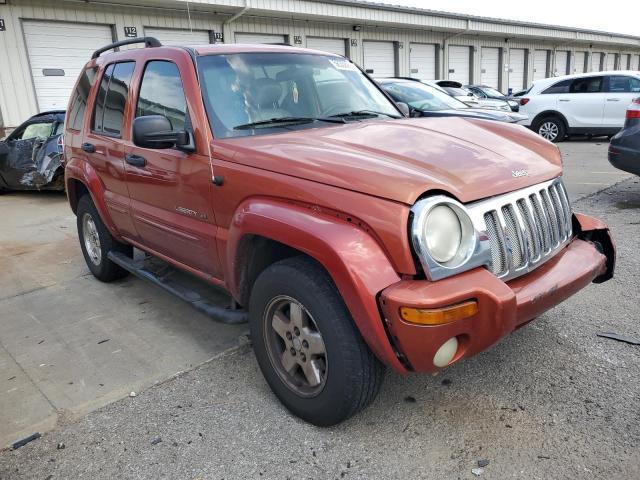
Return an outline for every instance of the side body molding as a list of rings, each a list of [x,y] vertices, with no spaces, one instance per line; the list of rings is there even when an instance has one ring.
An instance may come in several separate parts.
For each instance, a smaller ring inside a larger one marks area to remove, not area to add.
[[[281,243],[305,253],[319,262],[331,276],[365,341],[380,360],[401,373],[406,373],[406,369],[398,359],[390,343],[378,305],[377,297],[382,290],[400,280],[379,243],[369,234],[354,224],[314,210],[310,208],[269,198],[253,198],[242,203],[237,210],[228,231],[226,247],[219,250],[226,253],[226,284],[235,298],[239,298],[242,287],[241,273],[245,259],[239,246],[245,236],[261,236]]]

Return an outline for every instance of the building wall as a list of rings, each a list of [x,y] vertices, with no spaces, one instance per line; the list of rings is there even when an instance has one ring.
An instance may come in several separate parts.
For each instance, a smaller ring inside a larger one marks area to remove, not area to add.
[[[472,81],[480,82],[480,60],[481,46],[501,48],[500,84],[504,92],[508,83],[509,48],[525,49],[527,85],[532,79],[534,50],[541,49],[551,50],[549,75],[555,70],[556,51],[571,51],[569,72],[573,72],[575,51],[587,51],[589,70],[599,70],[597,65],[591,65],[591,52],[621,53],[640,54],[640,39],[566,31],[558,28],[501,23],[415,14],[372,7],[340,5],[308,0],[253,0],[251,9],[231,23],[222,24],[245,3],[238,0],[204,0],[191,3],[191,23],[187,15],[186,1],[174,0],[175,8],[145,7],[127,7],[102,4],[86,4],[78,2],[33,0],[8,0],[8,4],[0,6],[0,17],[6,22],[6,31],[0,32],[0,65],[10,68],[0,68],[0,119],[9,127],[15,126],[38,110],[22,26],[24,19],[93,23],[111,25],[114,40],[124,39],[124,27],[136,26],[139,35],[143,35],[144,27],[187,28],[224,32],[224,42],[233,42],[236,32],[285,34],[292,44],[297,36],[305,47],[307,36],[347,39],[349,57],[356,63],[363,64],[363,40],[383,40],[395,42],[397,58],[397,75],[410,76],[409,47],[411,42],[437,44],[439,77],[446,78],[448,70],[448,45],[472,46]],[[289,13],[289,19],[283,20],[282,11],[278,16],[278,8]],[[361,19],[361,31],[354,31],[353,27]],[[150,3],[154,0],[138,0],[142,3]],[[508,35],[524,35],[528,37],[513,37]],[[466,31],[482,32],[472,34]]]

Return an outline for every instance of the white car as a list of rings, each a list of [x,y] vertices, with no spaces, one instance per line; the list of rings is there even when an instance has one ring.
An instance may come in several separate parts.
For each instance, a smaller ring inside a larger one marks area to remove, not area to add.
[[[473,108],[479,108],[503,111],[511,111],[511,107],[507,101],[487,98],[480,98],[471,91],[466,88],[459,82],[451,80],[435,80],[433,81],[423,81],[423,83],[440,88],[442,91]]]
[[[520,112],[529,118],[520,123],[527,126],[545,138],[553,142],[561,141],[568,135],[594,135],[613,136],[623,127],[627,107],[640,93],[640,71],[609,71],[578,74],[549,78],[537,81],[533,85],[520,99]]]

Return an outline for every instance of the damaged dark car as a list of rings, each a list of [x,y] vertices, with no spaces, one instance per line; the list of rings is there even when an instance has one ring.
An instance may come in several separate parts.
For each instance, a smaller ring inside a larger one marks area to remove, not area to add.
[[[65,111],[50,111],[34,115],[18,127],[6,138],[0,141],[0,191],[23,190],[64,190],[63,139],[62,135],[64,130]]]

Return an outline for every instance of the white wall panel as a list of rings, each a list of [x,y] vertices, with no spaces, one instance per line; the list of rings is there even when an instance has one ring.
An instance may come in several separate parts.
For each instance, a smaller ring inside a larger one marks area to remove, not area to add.
[[[145,35],[157,38],[163,45],[178,46],[183,46],[209,44],[210,40],[209,32],[205,30],[174,29],[150,27],[145,27]]]
[[[281,44],[286,43],[286,36],[282,35],[273,34],[255,33],[235,33],[235,43],[252,44],[275,44],[279,43]]]

